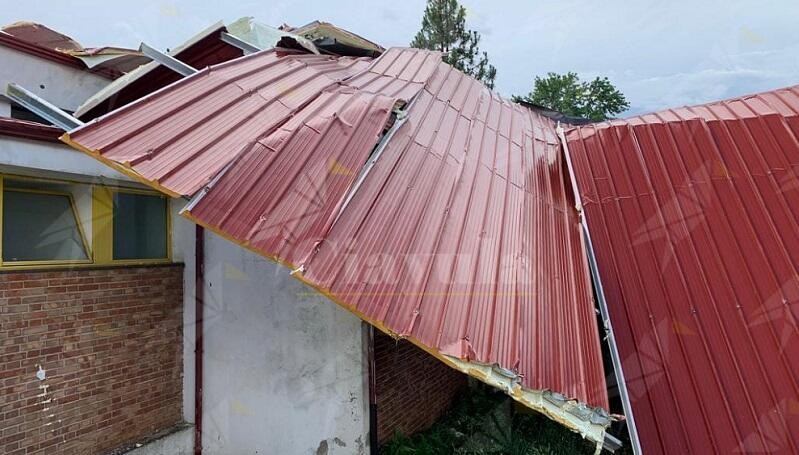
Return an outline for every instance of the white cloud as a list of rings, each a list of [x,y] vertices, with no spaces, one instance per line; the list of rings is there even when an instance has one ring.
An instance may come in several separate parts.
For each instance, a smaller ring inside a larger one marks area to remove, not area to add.
[[[767,4],[742,0],[674,0],[669,2],[606,0],[602,2],[505,0],[461,0],[468,10],[468,22],[483,35],[483,46],[498,69],[497,89],[505,95],[529,92],[534,76],[552,72],[575,71],[586,77],[607,76],[627,95],[636,111],[661,109],[677,105],[701,102],[799,83],[799,33],[795,33],[799,17],[799,1],[779,0]],[[65,2],[61,0],[35,0],[14,3],[0,10],[0,24],[24,19],[42,22],[72,36],[88,46],[113,45],[136,47],[142,38],[157,47],[172,47],[219,19],[230,21],[247,14],[272,25],[288,24],[299,25],[318,19],[330,21],[386,46],[407,45],[420,26],[425,1],[343,0],[332,2],[293,0],[205,2],[186,0],[145,0]]]

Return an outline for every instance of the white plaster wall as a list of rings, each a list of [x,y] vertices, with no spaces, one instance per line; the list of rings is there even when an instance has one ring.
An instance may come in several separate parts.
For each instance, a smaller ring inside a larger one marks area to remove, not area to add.
[[[187,427],[158,439],[126,452],[125,455],[188,455],[193,453],[194,427]]]
[[[194,411],[195,357],[194,352],[195,342],[195,224],[178,214],[187,203],[185,199],[171,199],[172,217],[172,246],[173,262],[184,262],[183,292],[184,290],[183,325],[183,414],[185,422],[194,423]]]
[[[247,251],[211,233],[206,231],[205,352],[203,445],[206,454],[368,454],[368,396],[365,392],[365,364],[360,320],[291,277],[287,269]]]
[[[108,79],[83,70],[54,62],[5,47],[0,45],[0,88],[4,93],[7,82],[15,82],[60,108],[73,112],[85,100],[112,81]]]
[[[46,171],[88,176],[101,182],[101,179],[108,179],[118,181],[131,181],[131,179],[84,153],[62,144],[24,139],[5,136],[0,136],[0,164],[6,172],[14,172],[14,168],[25,168],[39,172]]]

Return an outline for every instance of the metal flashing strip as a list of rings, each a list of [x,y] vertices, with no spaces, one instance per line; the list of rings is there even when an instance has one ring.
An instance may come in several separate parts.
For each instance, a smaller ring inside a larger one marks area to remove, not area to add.
[[[14,83],[8,83],[5,92],[7,97],[39,116],[49,121],[56,126],[66,131],[68,131],[83,125],[83,122],[24,88]]]
[[[143,43],[141,43],[138,50],[146,56],[183,76],[188,76],[197,72],[198,70],[165,53],[163,53]]]
[[[379,158],[391,139],[399,128],[404,124],[407,119],[407,113],[413,100],[408,103],[399,110],[395,109],[396,118],[394,123],[388,131],[383,136],[376,146],[374,151],[362,168],[357,178],[352,187],[347,194],[342,205],[333,222],[331,228],[335,225],[341,215],[347,207],[358,190]]]
[[[591,276],[606,334],[617,383],[621,397],[623,407],[628,424],[628,430],[634,454],[638,455],[642,453],[635,421],[623,371],[622,364],[609,315],[602,284],[591,239],[581,201],[574,170],[564,130],[559,124],[556,131],[559,138],[570,175],[580,227],[582,232]]]
[[[515,400],[578,433],[584,438],[597,444],[597,454],[605,446],[611,446],[613,441],[605,442],[606,436],[606,429],[612,422],[612,418],[602,408],[592,408],[584,404],[567,398],[563,395],[546,390],[533,390],[522,387],[518,375],[496,366],[461,360],[455,357],[444,355],[444,359],[454,368],[468,375],[476,378],[504,392]]]
[[[220,37],[221,41],[222,41],[243,51],[245,55],[261,51],[262,49],[257,46],[250,43],[244,40],[230,34],[226,32],[221,32]]]

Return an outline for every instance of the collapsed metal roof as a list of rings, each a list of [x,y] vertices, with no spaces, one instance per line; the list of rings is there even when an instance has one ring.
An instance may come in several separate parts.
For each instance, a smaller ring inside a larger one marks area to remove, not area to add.
[[[618,346],[643,453],[799,453],[799,326],[799,173],[799,86],[698,106],[676,109],[570,130],[567,141]]]
[[[585,251],[553,121],[506,100],[441,61],[440,53],[393,47],[376,60],[330,57],[273,49],[212,66],[65,135],[63,141],[166,194],[193,198],[182,214],[238,244],[290,267],[295,276],[381,330],[410,340],[452,366],[502,388],[518,400],[601,443],[607,419],[608,399]]]
[[[115,47],[85,48],[73,38],[51,29],[41,24],[27,21],[20,21],[0,27],[0,43],[10,45],[18,50],[89,71],[113,79],[117,78],[126,72],[148,61],[141,53],[135,50]]]

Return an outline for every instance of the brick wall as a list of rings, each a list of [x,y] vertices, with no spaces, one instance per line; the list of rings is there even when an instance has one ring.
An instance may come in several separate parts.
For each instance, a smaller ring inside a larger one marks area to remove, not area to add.
[[[467,379],[465,375],[453,369],[407,341],[398,341],[375,331],[375,359],[378,436],[381,445],[398,433],[408,436],[428,428],[444,413],[449,409],[454,400],[467,384]]]
[[[0,453],[8,455],[25,454],[91,454],[104,452],[156,431],[179,423],[182,419],[182,266],[114,268],[34,272],[0,272]]]

